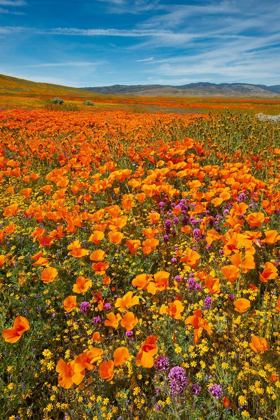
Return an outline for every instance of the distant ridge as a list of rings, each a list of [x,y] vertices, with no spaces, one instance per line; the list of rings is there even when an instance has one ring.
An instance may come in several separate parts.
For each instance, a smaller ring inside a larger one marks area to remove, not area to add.
[[[218,84],[203,82],[199,82],[197,83],[192,83],[179,86],[165,85],[158,85],[154,84],[150,85],[116,85],[100,87],[86,87],[85,90],[92,91],[104,94],[119,95],[152,96],[192,96],[215,97],[260,97],[275,98],[280,97],[280,85],[272,86],[248,84],[244,83],[224,83]]]
[[[7,95],[16,95],[20,94],[24,95],[28,95],[55,96],[61,96],[86,98],[90,99],[95,97],[97,95],[93,92],[89,92],[81,88],[76,88],[70,87],[47,83],[41,83],[13,77],[0,74],[0,94]],[[97,96],[101,96],[98,92]]]
[[[207,97],[244,98],[248,97],[263,98],[280,98],[280,85],[271,86],[240,83],[234,83],[230,84],[226,83],[217,84],[204,82],[193,83],[177,86],[153,84],[149,85],[116,85],[100,87],[95,87],[77,88],[46,83],[35,82],[0,74],[0,95],[38,95],[46,97],[55,96],[92,99],[100,97],[104,94],[113,95],[142,96],[189,97]]]

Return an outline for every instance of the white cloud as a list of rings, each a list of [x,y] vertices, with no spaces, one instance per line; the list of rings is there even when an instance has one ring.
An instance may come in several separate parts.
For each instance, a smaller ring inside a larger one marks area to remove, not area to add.
[[[92,66],[96,66],[100,65],[104,63],[103,61],[90,62],[86,62],[80,61],[82,62],[73,62],[53,63],[45,63],[35,64],[23,66],[23,67],[28,68],[36,68],[55,67],[77,67]]]
[[[150,62],[154,60],[154,57],[148,57],[150,58],[136,60],[136,62]]]
[[[0,7],[0,13],[5,14],[21,15],[22,15],[26,14],[22,12],[13,11],[6,9]]]
[[[58,35],[81,36],[104,36],[127,37],[160,37],[168,35],[177,36],[170,31],[166,30],[142,29],[144,30],[138,29],[125,30],[113,29],[89,29],[67,28],[55,28],[50,30],[44,31],[38,31],[37,33],[51,34]]]
[[[0,0],[0,5],[3,6],[24,6],[28,4],[23,0]]]

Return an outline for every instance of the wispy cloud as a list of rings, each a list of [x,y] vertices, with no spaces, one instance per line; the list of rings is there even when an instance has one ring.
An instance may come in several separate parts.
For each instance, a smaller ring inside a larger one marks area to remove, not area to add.
[[[5,14],[21,15],[23,15],[26,13],[14,11],[7,9],[3,9],[5,8],[0,7],[0,13]]]
[[[144,13],[151,11],[155,11],[164,8],[160,4],[160,0],[97,0],[108,5],[107,13],[116,14],[132,14],[136,15]]]
[[[28,4],[23,0],[0,0],[0,5],[3,6],[25,6]]]
[[[154,57],[148,57],[150,58],[136,60],[136,62],[150,62],[154,60]]]
[[[35,64],[23,66],[25,68],[37,68],[56,67],[75,67],[92,66],[96,66],[104,64],[104,61],[88,62],[80,61],[82,62],[72,62],[52,63],[45,63]]]
[[[160,37],[168,35],[177,36],[168,30],[148,29],[133,29],[129,30],[109,29],[90,29],[68,28],[54,28],[54,29],[43,31],[38,31],[38,33],[50,34],[57,35],[82,36],[101,36],[124,37]]]
[[[0,35],[11,34],[13,34],[26,31],[28,28],[17,26],[4,26],[0,27]]]

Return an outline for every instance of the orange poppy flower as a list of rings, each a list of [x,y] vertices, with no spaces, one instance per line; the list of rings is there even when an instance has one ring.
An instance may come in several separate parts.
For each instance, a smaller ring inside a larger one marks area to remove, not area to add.
[[[74,360],[74,371],[76,372],[80,372],[84,370],[85,369],[91,370],[95,368],[93,364],[103,359],[103,350],[99,348],[91,347],[90,346],[89,350],[84,351],[83,353],[77,356]]]
[[[116,329],[118,328],[120,320],[121,320],[121,315],[119,313],[116,315],[112,312],[110,312],[110,313],[106,315],[107,319],[104,323],[105,326],[112,327]]]
[[[127,348],[125,347],[120,347],[116,349],[113,354],[114,360],[114,365],[118,367],[126,363],[129,358],[129,352]]]
[[[170,317],[178,320],[182,319],[181,313],[184,311],[184,307],[180,300],[176,300],[175,301],[168,304],[168,308],[166,305],[162,305],[160,309],[160,314],[165,314],[165,313]]]
[[[42,266],[47,265],[50,260],[50,258],[39,257],[36,261],[36,262],[31,265],[35,266]]]
[[[213,241],[216,241],[220,239],[221,238],[220,234],[216,231],[212,229],[213,230],[208,230],[207,233],[206,240],[207,244],[211,245]]]
[[[76,296],[72,296],[72,295],[68,297],[64,300],[64,308],[66,312],[70,312],[76,308],[77,306],[78,308],[78,304],[76,300]]]
[[[120,244],[124,236],[121,232],[116,231],[112,231],[108,233],[108,237],[111,243],[118,245]]]
[[[219,294],[220,292],[220,285],[219,280],[220,279],[216,278],[211,277],[213,276],[207,275],[204,281],[205,281],[205,285],[211,295]]]
[[[231,405],[230,399],[227,397],[223,397],[223,399],[222,400],[225,407],[229,408]]]
[[[42,281],[46,284],[51,282],[57,277],[58,273],[57,269],[52,267],[48,267],[43,270],[40,277]]]
[[[212,198],[211,202],[214,206],[215,207],[221,206],[219,205],[222,204],[223,200],[221,197],[218,197],[213,199]]]
[[[133,194],[124,194],[122,198],[122,208],[128,211],[132,209],[135,205],[133,198],[134,198]]]
[[[97,245],[103,240],[105,235],[104,234],[102,231],[99,231],[97,230],[93,232],[94,233],[90,235],[89,241],[90,241]]]
[[[95,274],[102,275],[104,275],[106,270],[109,266],[109,263],[106,261],[102,261],[104,262],[100,262],[92,264],[92,267],[95,272]]]
[[[204,328],[210,336],[212,332],[206,320],[202,318],[202,310],[200,309],[196,309],[198,310],[194,311],[193,315],[188,317],[185,321],[185,325],[191,324],[194,328],[194,343],[196,344],[201,336]]]
[[[98,261],[102,261],[106,256],[106,253],[102,250],[97,250],[93,252],[92,252],[90,256],[90,260],[100,262]]]
[[[223,274],[227,279],[230,283],[234,284],[235,280],[239,277],[240,273],[238,268],[236,266],[232,265],[223,266],[221,270]]]
[[[169,273],[165,271],[160,271],[154,274],[155,283],[155,286],[158,291],[162,291],[167,289],[169,286],[169,279],[170,273]]]
[[[114,376],[114,370],[113,372],[114,367],[114,363],[113,361],[110,361],[106,362],[102,362],[99,367],[99,374],[101,379],[106,379],[106,381],[111,381]]]
[[[146,194],[144,193],[139,193],[135,195],[136,200],[143,204],[146,198]]]
[[[133,255],[135,255],[137,251],[141,244],[140,240],[127,240],[126,242],[127,248],[128,246],[129,252]]]
[[[92,336],[92,340],[97,341],[95,342],[100,342],[104,340],[102,339],[99,332],[94,332]]]
[[[29,199],[32,192],[32,189],[30,188],[26,188],[21,190],[22,195],[23,195],[27,198]]]
[[[30,326],[28,321],[25,317],[20,316],[16,318],[15,318],[13,326],[13,328],[8,329],[4,329],[2,332],[2,336],[3,336],[6,342],[13,343],[17,342],[20,339],[24,332],[30,330]]]
[[[264,269],[262,273],[259,273],[259,278],[261,282],[268,282],[268,280],[275,279],[278,275],[278,270],[272,263],[268,262],[266,263],[265,264]]]
[[[72,291],[75,293],[82,294],[86,293],[92,286],[92,280],[90,279],[84,278],[83,276],[79,276],[76,281],[76,282],[73,287]]]
[[[234,265],[237,267],[241,267],[243,272],[245,273],[255,268],[254,256],[249,252],[245,252],[245,254],[244,258],[241,252],[238,252],[231,256],[230,259],[233,265]]]
[[[51,185],[46,185],[40,188],[40,189],[48,195],[52,194],[51,193],[52,187]]]
[[[6,189],[6,191],[10,193],[12,195],[14,195],[15,190],[13,186]]]
[[[266,238],[260,241],[263,243],[265,243],[269,245],[275,244],[276,242],[280,240],[280,236],[276,230],[269,230],[264,232],[266,237]]]
[[[88,255],[90,251],[82,248],[80,241],[76,240],[74,242],[70,244],[67,248],[67,249],[72,251],[68,254],[70,254],[76,258],[82,258],[86,255]]]
[[[115,305],[116,308],[120,308],[118,309],[122,312],[124,312],[132,307],[136,305],[139,305],[139,297],[137,296],[133,296],[133,292],[130,291],[121,298],[117,298]]]
[[[19,209],[19,205],[16,203],[14,204],[13,204],[7,207],[6,208],[3,214],[4,217],[9,217],[18,215],[17,214]]]
[[[251,341],[250,346],[256,354],[257,353],[262,352],[267,350],[268,348],[268,343],[266,339],[262,337],[260,337],[260,338],[254,335],[252,335],[252,337]]]
[[[255,213],[252,213],[247,216],[246,219],[250,226],[252,228],[256,227],[261,226],[265,219],[265,215],[263,213],[259,212]]]
[[[187,248],[185,252],[185,256],[180,259],[180,262],[186,262],[186,264],[193,268],[196,267],[200,258],[200,256],[197,252],[192,250],[193,249]]]
[[[156,344],[157,338],[157,336],[149,335],[151,336],[148,336],[144,343],[142,345],[140,351],[137,356],[136,358],[136,362],[137,366],[142,366],[146,368],[152,368],[154,364],[154,360],[153,358],[158,352],[158,348]]]
[[[133,328],[137,325],[138,321],[138,318],[132,313],[134,312],[127,312],[124,316],[121,321],[121,325],[128,331],[133,330]]]
[[[249,300],[244,298],[240,298],[235,301],[234,302],[235,310],[239,312],[239,313],[243,313],[247,311],[250,307],[251,305]]]
[[[148,286],[150,281],[152,278],[152,276],[145,274],[142,274],[138,275],[133,279],[132,284],[135,287],[139,290],[146,290]]]
[[[151,223],[155,224],[159,221],[160,217],[160,214],[156,212],[151,213],[149,214],[149,218]]]
[[[71,388],[73,384],[79,385],[82,381],[84,378],[85,374],[85,370],[79,371],[81,372],[76,372],[74,371],[74,367],[75,365],[73,361],[67,363],[62,359],[60,359],[57,364],[56,367],[56,371],[60,374],[58,377],[58,382],[60,386],[66,389],[67,389]]]
[[[103,284],[108,285],[111,283],[111,278],[108,276],[107,276],[103,278],[102,281]]]
[[[6,256],[2,254],[1,256],[0,254],[0,267],[1,267],[5,264],[6,258]]]
[[[159,243],[159,240],[154,238],[148,238],[148,239],[142,242],[143,249],[143,253],[146,255],[148,255],[152,252],[154,252]]]
[[[119,216],[121,217],[114,218],[108,221],[107,224],[108,228],[111,230],[119,230],[123,228],[126,225],[128,218],[127,216]]]

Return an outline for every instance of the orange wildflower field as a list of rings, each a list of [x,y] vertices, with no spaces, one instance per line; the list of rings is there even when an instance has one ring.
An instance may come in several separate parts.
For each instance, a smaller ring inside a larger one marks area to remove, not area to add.
[[[180,108],[177,98],[145,100],[163,112],[148,112],[139,98],[95,102],[94,107],[56,105],[42,106],[41,98],[24,98],[17,109],[5,109],[6,98],[2,96],[0,116],[0,331],[0,389],[1,393],[0,418],[4,420],[41,419],[114,419],[118,420],[167,419],[241,419],[270,420],[280,418],[280,293],[279,289],[280,241],[280,125],[276,122],[258,120],[253,114],[278,103],[244,105],[243,101],[206,101],[193,112],[175,113],[173,108]],[[215,113],[199,113],[202,107],[216,109]]]

